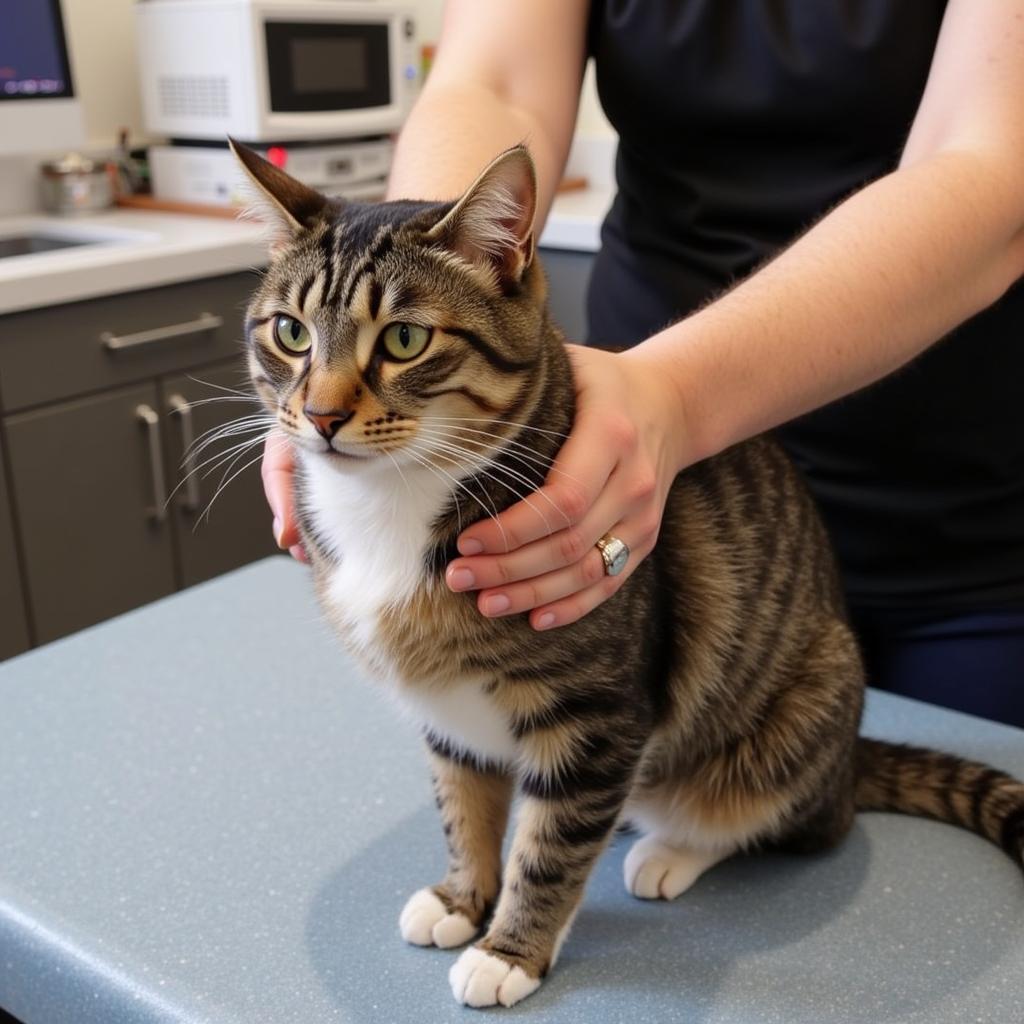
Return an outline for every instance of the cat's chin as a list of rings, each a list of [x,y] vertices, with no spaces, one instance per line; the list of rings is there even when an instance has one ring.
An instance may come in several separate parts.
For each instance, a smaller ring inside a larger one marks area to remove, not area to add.
[[[342,451],[332,448],[318,447],[314,448],[304,444],[300,449],[305,460],[314,460],[339,472],[345,474],[372,472],[378,467],[391,467],[390,462],[382,457],[379,452],[371,451],[365,453],[356,453],[349,451]]]

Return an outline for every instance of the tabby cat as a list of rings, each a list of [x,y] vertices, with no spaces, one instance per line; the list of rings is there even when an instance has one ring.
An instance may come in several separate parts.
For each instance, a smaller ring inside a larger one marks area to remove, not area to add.
[[[671,490],[657,547],[612,598],[572,626],[537,634],[522,615],[488,620],[478,613],[473,594],[450,592],[442,578],[461,529],[512,504],[541,484],[574,420],[574,388],[563,339],[546,310],[546,281],[534,255],[535,178],[528,151],[517,146],[497,158],[458,201],[368,203],[329,201],[239,145],[234,147],[277,234],[271,264],[249,307],[245,330],[255,390],[299,452],[297,495],[302,534],[322,606],[354,655],[412,709],[422,723],[450,858],[445,879],[410,896],[399,920],[402,937],[417,945],[461,946],[487,928],[450,968],[455,999],[473,1006],[512,1005],[534,991],[558,958],[592,867],[618,823],[629,821],[641,834],[625,859],[625,888],[639,899],[674,899],[710,866],[737,851],[769,846],[813,852],[841,841],[858,810],[887,810],[927,816],[975,830],[1024,864],[1024,785],[999,771],[935,752],[857,738],[865,680],[824,530],[795,470],[772,440],[759,437],[686,469]],[[503,869],[500,850],[514,790],[520,796],[513,841]]]

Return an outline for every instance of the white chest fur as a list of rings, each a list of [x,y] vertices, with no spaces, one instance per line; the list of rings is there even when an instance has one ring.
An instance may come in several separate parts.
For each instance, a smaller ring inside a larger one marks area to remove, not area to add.
[[[425,557],[430,540],[432,523],[450,497],[452,481],[415,467],[404,468],[401,477],[390,463],[343,472],[325,459],[303,454],[307,483],[306,500],[319,540],[339,562],[327,585],[326,600],[342,626],[346,641],[379,679],[391,685],[395,695],[417,720],[458,748],[468,750],[488,760],[507,761],[514,756],[514,743],[504,718],[482,690],[483,679],[457,679],[424,688],[403,679],[379,633],[380,614],[388,607],[405,604],[426,581]]]
[[[379,615],[386,606],[404,604],[425,581],[425,556],[431,532],[431,525],[450,495],[451,482],[414,467],[406,469],[402,478],[388,462],[346,471],[323,459],[303,453],[303,465],[308,483],[306,499],[320,541],[340,563],[329,583],[328,601],[352,633],[348,640],[358,647],[375,645]]]

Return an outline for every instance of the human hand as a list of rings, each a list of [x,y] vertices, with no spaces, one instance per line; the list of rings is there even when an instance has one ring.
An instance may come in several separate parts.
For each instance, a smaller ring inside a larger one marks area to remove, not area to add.
[[[452,561],[445,572],[448,585],[454,591],[478,590],[478,609],[490,617],[528,612],[533,629],[548,629],[573,623],[615,593],[654,546],[658,535],[668,491],[676,474],[688,463],[683,410],[671,378],[640,348],[617,354],[578,346],[567,346],[576,381],[577,407],[574,426],[538,495],[542,500],[521,501],[494,518],[476,523],[460,536],[457,547],[463,556]],[[609,533],[626,543],[631,551],[624,570],[608,577],[597,541]],[[553,515],[564,528],[554,530]]]
[[[290,443],[282,431],[274,430],[267,436],[261,468],[261,474],[266,498],[274,516],[273,530],[276,542],[280,548],[288,550],[293,557],[302,562],[309,561],[302,546],[294,514],[293,484],[294,458]]]

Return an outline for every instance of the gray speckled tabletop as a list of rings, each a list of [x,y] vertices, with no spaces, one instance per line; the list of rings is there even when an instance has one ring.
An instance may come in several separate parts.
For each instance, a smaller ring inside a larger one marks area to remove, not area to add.
[[[354,668],[320,622],[304,569],[278,557],[0,665],[0,1005],[27,1024],[417,1022],[469,1022],[479,1012],[455,1006],[445,978],[453,953],[405,946],[395,924],[406,895],[441,876],[443,847],[416,732]],[[807,859],[775,855],[736,859],[718,866],[673,905],[631,899],[620,885],[624,840],[603,856],[559,967],[538,993],[512,1010],[486,1011],[528,1021],[720,1024],[1014,1024],[1024,1018],[1024,881],[1000,850],[952,827],[892,816],[864,815],[840,851]],[[1024,732],[874,693],[866,731],[952,749],[1024,775]]]

